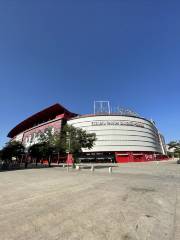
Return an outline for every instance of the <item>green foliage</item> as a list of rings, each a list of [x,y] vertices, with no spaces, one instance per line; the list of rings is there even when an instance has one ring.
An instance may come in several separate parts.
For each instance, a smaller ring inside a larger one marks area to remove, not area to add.
[[[5,161],[11,161],[14,156],[17,160],[24,154],[24,146],[19,142],[15,141],[11,141],[11,142],[6,143],[5,147],[1,150],[1,159]]]
[[[80,128],[76,128],[70,125],[66,125],[62,127],[61,132],[53,132],[51,128],[47,128],[45,132],[39,132],[38,143],[31,145],[28,149],[28,153],[30,157],[36,159],[36,164],[41,159],[47,159],[50,167],[53,154],[63,155],[67,153],[72,153],[75,159],[80,152],[82,152],[82,148],[91,149],[96,141],[96,135],[92,133],[88,133]],[[20,143],[15,141],[11,141],[6,144],[4,148],[0,152],[0,158],[9,164],[14,156],[18,161],[25,153],[24,146]],[[27,158],[26,159],[25,163],[27,167]]]
[[[169,148],[170,149],[174,149],[175,154],[176,153],[180,153],[180,141],[172,141],[168,144]]]
[[[47,129],[45,133],[41,133],[40,135],[39,142],[44,144],[44,147],[47,147],[46,151],[51,153],[52,151],[57,152],[64,153],[68,152],[72,153],[81,152],[82,148],[86,148],[91,149],[93,146],[96,139],[96,135],[92,133],[87,133],[86,131],[79,128],[76,128],[70,125],[66,125],[62,128],[61,132],[57,132],[53,133],[51,129],[52,128]]]
[[[43,134],[42,131],[39,135],[38,143],[31,146],[28,151],[31,156],[35,158],[44,158],[48,160],[50,167],[51,163],[52,155],[55,153],[61,154],[63,155],[68,152],[73,154],[75,158],[82,150],[82,148],[86,148],[91,149],[93,146],[96,139],[96,138],[95,134],[89,133],[83,130],[69,125],[64,125],[66,126],[63,126],[60,132],[53,132],[51,128],[46,129],[46,130]]]
[[[87,133],[86,131],[79,128],[76,128],[70,125],[65,125],[63,129],[64,132],[66,136],[66,141],[65,150],[73,154],[76,154],[82,152],[82,148],[85,148],[90,149],[93,147],[94,143],[96,140],[96,135],[93,133]]]
[[[180,141],[171,141],[168,145],[170,150],[171,148],[173,150],[173,154],[172,152],[168,154],[172,154],[170,155],[174,157],[179,157],[180,159]]]
[[[29,147],[28,152],[31,157],[36,158],[36,165],[38,161],[38,160],[42,158],[47,159],[49,163],[49,167],[51,164],[51,157],[54,152],[55,152],[56,148],[56,141],[57,135],[54,133],[53,133],[51,128],[47,128],[45,132],[40,132],[39,134],[38,143],[34,144],[33,145]]]
[[[36,166],[38,162],[41,158],[43,158],[44,151],[43,147],[43,143],[37,143],[29,147],[28,152],[28,153],[31,158],[35,158],[36,160]]]

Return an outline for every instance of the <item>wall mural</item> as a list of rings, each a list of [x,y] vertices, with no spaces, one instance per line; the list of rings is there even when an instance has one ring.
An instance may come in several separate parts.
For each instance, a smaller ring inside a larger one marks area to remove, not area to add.
[[[61,130],[62,122],[61,118],[52,122],[44,124],[40,124],[40,125],[30,129],[31,130],[27,130],[29,131],[24,132],[23,141],[22,141],[25,147],[27,148],[32,145],[38,143],[38,140],[41,133],[46,131],[47,129],[51,128],[53,133]]]

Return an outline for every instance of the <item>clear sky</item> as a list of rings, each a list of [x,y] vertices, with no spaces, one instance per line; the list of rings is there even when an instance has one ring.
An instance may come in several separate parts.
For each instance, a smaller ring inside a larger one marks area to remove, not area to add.
[[[29,1],[19,0],[0,0],[0,7],[0,142],[0,147],[5,143],[8,131],[25,118],[56,102],[60,103],[72,111],[79,113],[93,113],[93,100],[110,100],[113,106],[119,105],[132,108],[142,116],[154,119],[158,127],[165,136],[167,142],[174,139],[180,139],[180,13],[180,0],[62,0],[33,0]]]

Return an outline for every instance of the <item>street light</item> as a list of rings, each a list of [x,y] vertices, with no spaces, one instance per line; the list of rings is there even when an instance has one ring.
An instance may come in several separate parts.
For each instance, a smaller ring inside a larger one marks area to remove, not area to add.
[[[68,153],[67,160],[67,164],[69,168],[69,163],[71,165],[73,163],[72,158],[72,154],[70,154],[71,150],[71,136],[69,132],[67,132],[67,136],[66,141],[67,141],[68,149],[66,151],[67,155]]]
[[[71,140],[70,137],[71,137],[69,132],[67,132],[67,136],[66,140],[68,144],[68,149],[65,151],[68,153],[70,153],[71,144]]]

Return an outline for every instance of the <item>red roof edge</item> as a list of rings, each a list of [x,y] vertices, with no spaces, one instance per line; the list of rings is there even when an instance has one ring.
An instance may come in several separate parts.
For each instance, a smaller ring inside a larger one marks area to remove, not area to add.
[[[64,107],[58,103],[55,104],[29,117],[20,123],[16,126],[9,132],[7,136],[11,138],[15,137],[15,136],[24,131],[32,127],[39,122],[47,121],[53,119],[55,119],[57,115],[64,114],[65,114],[67,119],[77,116],[78,114],[73,113],[68,110]]]

